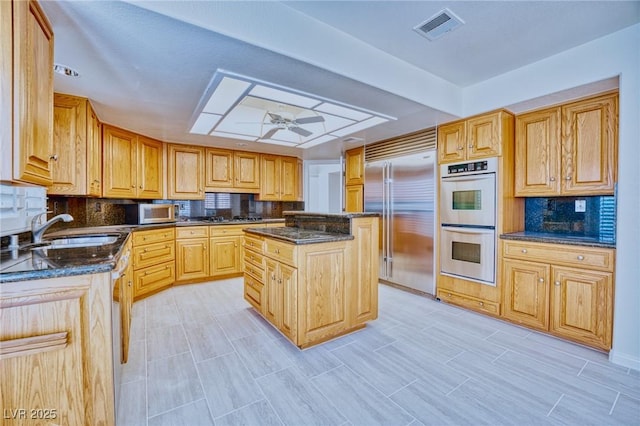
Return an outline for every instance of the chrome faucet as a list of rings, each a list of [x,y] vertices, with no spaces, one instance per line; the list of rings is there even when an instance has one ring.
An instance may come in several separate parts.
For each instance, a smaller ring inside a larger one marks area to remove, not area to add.
[[[42,242],[42,238],[44,233],[48,228],[54,224],[59,221],[70,222],[74,220],[72,216],[68,214],[61,214],[54,217],[44,223],[40,225],[40,219],[42,216],[47,214],[47,212],[44,212],[37,215],[33,218],[31,223],[32,233],[32,243],[38,243]]]

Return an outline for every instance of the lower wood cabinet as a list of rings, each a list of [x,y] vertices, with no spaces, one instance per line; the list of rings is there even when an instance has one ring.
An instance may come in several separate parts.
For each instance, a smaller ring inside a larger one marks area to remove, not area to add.
[[[188,281],[205,279],[209,277],[209,264],[210,260],[209,255],[209,226],[193,226],[191,227],[181,227],[176,229],[176,249],[177,253],[176,262],[176,281]]]
[[[133,262],[134,301],[172,285],[175,280],[176,273],[175,256],[175,239],[176,231],[172,227],[152,230],[137,231],[133,232]]]
[[[511,321],[600,349],[610,350],[612,337],[614,266],[615,250],[611,249],[512,241],[503,241],[504,255],[503,269],[504,273],[503,317]]]
[[[297,289],[297,269],[290,266],[276,261],[272,259],[266,259],[265,264],[266,279],[265,286],[265,296],[264,316],[288,338],[293,341],[297,341]]]

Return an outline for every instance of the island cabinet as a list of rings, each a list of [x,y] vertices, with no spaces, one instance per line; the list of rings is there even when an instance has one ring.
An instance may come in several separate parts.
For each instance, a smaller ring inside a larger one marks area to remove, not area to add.
[[[504,274],[503,317],[513,322],[600,349],[607,350],[611,349],[612,329],[614,267],[615,249],[574,246],[518,241],[503,241],[504,260],[503,265]]]
[[[113,291],[110,271],[102,273],[33,280],[2,284],[0,295],[0,391],[2,397],[3,425],[47,424],[66,425],[115,425],[114,374],[111,315]]]
[[[25,182],[48,186],[52,183],[52,167],[57,155],[53,148],[53,78],[54,36],[51,25],[36,0],[6,2],[0,5],[2,62],[0,66],[2,70],[1,80],[2,98],[0,106],[0,129],[3,157],[0,172],[1,180]]]
[[[171,228],[137,231],[133,232],[133,253],[134,301],[172,285],[175,280],[175,229]]]
[[[259,193],[260,187],[260,154],[256,153],[212,148],[206,148],[205,153],[205,190],[212,192],[228,192]]]
[[[205,195],[204,183],[205,175],[204,159],[205,153],[205,148],[200,146],[195,146],[175,144],[167,144],[168,172],[168,199],[182,199],[189,200],[204,199]]]
[[[298,158],[292,157],[262,154],[261,159],[261,169],[260,190],[259,197],[261,201],[296,201],[299,199],[298,178]]]
[[[438,129],[438,143],[439,163],[446,163],[484,158],[501,156],[503,141],[509,138],[509,132],[513,132],[513,115],[505,110],[500,110],[441,125]]]
[[[264,308],[265,304],[264,297],[265,292],[264,287],[266,281],[264,249],[264,238],[254,235],[248,234],[244,236],[243,244],[244,252],[244,299],[248,302],[261,314],[265,315]]]
[[[98,197],[102,195],[102,143],[101,126],[95,113],[88,99],[69,95],[55,93],[54,98],[54,119],[53,142],[54,150],[57,154],[57,159],[53,162],[52,175],[52,184],[48,190],[48,194],[57,195],[85,195]]]
[[[209,247],[209,226],[176,227],[176,249],[177,253],[176,264],[176,282],[187,281],[201,280],[209,277],[210,264]]]
[[[610,93],[558,106],[526,113],[516,116],[516,131],[515,142],[518,161],[515,166],[515,188],[516,196],[601,195],[613,194],[616,180],[617,164],[618,93]]]

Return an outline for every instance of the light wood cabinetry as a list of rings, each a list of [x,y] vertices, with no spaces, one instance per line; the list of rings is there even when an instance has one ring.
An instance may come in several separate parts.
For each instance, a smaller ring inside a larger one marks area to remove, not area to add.
[[[298,180],[298,158],[292,157],[262,154],[261,157],[261,166],[260,193],[259,197],[261,201],[297,201],[299,197]]]
[[[512,124],[513,116],[505,110],[500,110],[445,124],[438,128],[438,141],[439,163],[446,163],[500,156],[502,155],[502,148],[505,132],[512,131]]]
[[[265,259],[265,273],[266,277],[265,288],[265,296],[264,314],[267,320],[277,328],[288,338],[293,341],[297,341],[296,331],[297,327],[297,270],[293,267],[270,258]]]
[[[52,184],[52,164],[57,154],[53,148],[53,61],[54,37],[51,25],[37,2],[33,0],[5,2],[0,10],[2,14],[2,88],[2,144],[3,158],[1,175],[2,180],[26,182],[48,186]]]
[[[364,146],[348,150],[345,153],[345,212],[360,212],[364,211]]]
[[[103,173],[104,188],[103,193],[104,197],[123,198],[159,199],[164,198],[164,171],[165,149],[163,143],[125,130],[116,128],[108,125],[103,125],[103,160],[104,164]]]
[[[265,315],[264,306],[266,307],[264,285],[266,281],[265,264],[265,259],[263,255],[264,247],[264,238],[248,234],[244,236],[243,244],[244,250],[244,299],[248,302],[261,314]]]
[[[613,298],[613,274],[615,251],[610,249],[514,241],[503,241],[505,259],[503,265],[505,281],[503,318],[514,322],[597,348],[607,350],[611,348]]]
[[[3,425],[37,424],[86,425],[115,425],[114,381],[111,310],[113,294],[111,273],[104,273],[26,281],[2,284],[0,295],[0,339],[1,343],[0,384],[4,414]],[[23,418],[18,417],[19,409],[25,410]],[[17,415],[11,418],[10,409]]]
[[[210,277],[217,277],[242,274],[243,269],[242,248],[243,244],[244,232],[241,230],[247,226],[244,225],[227,225],[223,226],[210,226],[210,238],[209,242],[210,250]]]
[[[592,195],[613,194],[617,168],[617,144],[618,96],[616,92],[554,107],[519,115],[516,119],[516,147],[518,162],[516,166],[516,196]]]
[[[177,253],[176,264],[176,282],[184,281],[201,280],[209,277],[209,265],[210,261],[209,248],[209,226],[191,226],[189,227],[180,227],[176,229],[176,249]]]
[[[260,154],[256,153],[210,148],[205,149],[205,190],[213,192],[229,192],[258,193],[260,188]]]
[[[131,238],[129,238],[123,249],[123,253],[115,269],[121,273],[115,284],[113,297],[120,305],[120,312],[121,316],[120,320],[121,328],[120,334],[121,338],[121,352],[120,357],[121,363],[127,363],[130,340],[130,333],[132,318],[131,314],[134,294],[133,293],[133,284],[132,243]]]
[[[52,184],[48,189],[48,194],[57,195],[78,195],[101,196],[102,162],[102,141],[100,124],[94,111],[88,99],[74,96],[55,93],[54,98],[53,145],[58,157],[52,164]]]
[[[138,299],[172,285],[175,280],[175,241],[176,231],[172,228],[165,228],[152,230],[136,231],[133,234],[133,238],[134,300]]]
[[[297,185],[296,189],[297,195],[297,201],[304,202],[304,171],[303,160],[297,158]]]
[[[204,147],[186,145],[168,144],[168,199],[186,199],[191,200],[200,199],[204,199],[204,178],[205,174],[204,163],[204,157],[205,151]]]

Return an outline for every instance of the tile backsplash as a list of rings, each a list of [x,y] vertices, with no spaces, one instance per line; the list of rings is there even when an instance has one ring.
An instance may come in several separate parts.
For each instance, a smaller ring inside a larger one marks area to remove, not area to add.
[[[615,243],[616,204],[614,196],[588,196],[586,197],[567,197],[529,198],[525,199],[525,231],[532,232],[540,232],[571,236],[588,237]],[[583,203],[585,208],[580,208]]]

